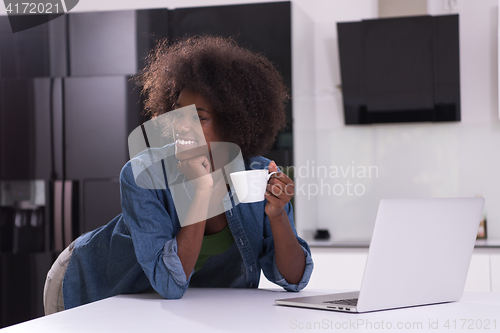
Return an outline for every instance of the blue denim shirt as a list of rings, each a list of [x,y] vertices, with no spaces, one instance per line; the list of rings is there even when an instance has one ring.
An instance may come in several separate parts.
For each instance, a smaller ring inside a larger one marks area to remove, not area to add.
[[[268,280],[275,283],[288,291],[299,291],[307,285],[313,269],[313,264],[308,244],[297,235],[294,225],[292,205],[288,202],[286,209],[293,231],[304,251],[306,264],[302,280],[297,284],[289,284],[276,267],[274,243],[269,220],[264,210],[267,201],[235,205],[231,197],[232,192],[224,199],[227,221],[235,242],[229,250],[208,260],[200,271],[186,277],[180,260],[177,254],[176,236],[181,228],[170,189],[147,189],[137,186],[132,169],[133,158],[123,168],[120,175],[120,181],[122,212],[106,225],[79,237],[75,242],[71,258],[63,282],[63,293],[65,310],[71,308],[119,294],[140,292],[152,287],[163,297],[169,299],[180,299],[189,286],[204,287],[227,287],[258,288],[261,269]],[[263,157],[256,157],[245,160],[245,169],[263,169],[268,167],[270,161]]]

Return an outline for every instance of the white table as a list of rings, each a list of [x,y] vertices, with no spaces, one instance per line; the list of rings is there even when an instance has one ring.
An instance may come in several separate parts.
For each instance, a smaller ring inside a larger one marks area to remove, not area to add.
[[[438,332],[471,331],[469,327],[483,327],[478,331],[487,332],[500,331],[500,293],[466,293],[460,302],[359,314],[297,308],[275,305],[274,300],[280,298],[314,295],[325,291],[305,291],[298,293],[288,293],[283,291],[259,289],[206,289],[190,288],[181,300],[165,300],[155,293],[149,293],[130,295],[121,295],[2,329],[0,333],[21,332],[63,332],[68,333],[129,332],[254,332],[341,331],[427,331]],[[397,330],[398,325],[403,329]]]

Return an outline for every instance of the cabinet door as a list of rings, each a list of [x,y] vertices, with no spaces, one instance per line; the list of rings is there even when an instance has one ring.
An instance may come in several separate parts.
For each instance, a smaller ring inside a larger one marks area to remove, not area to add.
[[[84,233],[95,229],[106,224],[119,214],[121,213],[120,187],[118,179],[112,180],[102,179],[104,180],[83,180],[83,194],[82,219],[81,232]]]
[[[28,80],[20,80],[12,79],[0,81],[0,130],[1,135],[0,148],[0,177],[3,179],[31,179],[33,156],[31,153],[34,142],[33,132],[31,128],[34,124],[33,119],[34,115],[33,108],[33,82]]]
[[[289,1],[288,2],[274,3],[238,5],[186,8],[172,10],[170,16],[171,36],[176,37],[209,34],[235,38],[240,46],[247,48],[253,51],[262,53],[276,65],[283,76],[286,84],[289,88],[291,84],[291,13]]]
[[[285,84],[291,88],[291,11],[289,1],[288,2],[274,3],[238,5],[186,8],[172,10],[170,16],[170,36],[175,37],[209,34],[218,35],[226,37],[234,37],[240,46],[247,48],[255,52],[261,53],[274,63],[283,76]]]
[[[70,41],[69,51],[70,67],[70,75],[124,75],[133,74],[144,67],[147,54],[154,47],[156,40],[168,37],[168,9],[147,9],[149,10],[76,13],[70,13],[68,22]]]
[[[492,253],[490,254],[491,270],[491,291],[494,292],[500,292],[500,252],[497,251],[496,253]]]
[[[138,90],[133,90],[128,76],[102,76],[100,77],[69,77],[64,80],[65,101],[64,122],[66,179],[105,178],[115,178],[119,176],[122,167],[129,160],[127,144],[128,131],[141,123],[132,124],[139,119],[140,108]]]
[[[20,32],[12,33],[8,16],[0,16],[0,77],[5,78],[24,78],[58,76],[62,76],[66,75],[66,58],[65,17],[63,16],[47,23]]]
[[[311,253],[314,264],[314,269],[306,289],[338,290],[360,290],[365,266],[368,254],[368,248],[329,248],[311,247]],[[277,286],[269,282],[262,273],[259,288],[276,288]]]
[[[146,58],[150,50],[152,50],[158,40],[169,37],[169,9],[150,9],[146,10],[136,10],[136,25],[137,65],[138,70],[144,69]]]
[[[62,97],[61,78],[35,78],[33,79],[0,79],[0,178],[6,180],[16,180],[41,179],[48,180],[62,177],[62,124],[61,120],[62,110]]]
[[[74,13],[68,14],[69,18],[69,25],[68,23],[70,41],[69,50],[70,75],[123,75],[132,74],[137,71],[137,67],[135,54],[136,46],[136,34],[135,11],[130,10],[128,11]]]
[[[52,253],[26,254],[5,254],[0,254],[0,328],[12,325],[39,317],[44,316],[43,301],[43,291],[47,273],[55,259]]]

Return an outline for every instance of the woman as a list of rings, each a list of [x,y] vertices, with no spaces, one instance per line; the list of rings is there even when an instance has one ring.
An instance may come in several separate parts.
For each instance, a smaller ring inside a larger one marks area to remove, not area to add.
[[[123,293],[137,293],[153,287],[163,298],[181,298],[188,286],[258,288],[261,268],[266,278],[290,291],[299,291],[307,285],[313,266],[308,244],[296,235],[290,201],[293,195],[293,181],[282,172],[274,173],[267,186],[265,201],[249,204],[236,204],[229,187],[221,185],[222,177],[211,156],[220,153],[215,147],[217,142],[235,143],[241,151],[245,169],[267,169],[278,172],[276,164],[261,156],[273,143],[277,134],[285,125],[284,106],[288,96],[280,75],[267,59],[239,47],[230,39],[206,36],[181,40],[169,46],[165,40],[151,53],[147,67],[136,77],[143,88],[146,110],[151,116],[173,115],[170,125],[175,143],[159,148],[149,149],[131,159],[123,168],[120,175],[122,213],[104,226],[81,236],[63,251],[48,274],[44,292],[44,303],[46,314],[52,313]],[[156,167],[160,170],[169,170],[164,187],[143,185],[155,183],[151,171]],[[176,208],[175,199],[182,191],[191,201],[182,215]],[[179,114],[194,104],[198,128]],[[169,158],[150,160],[148,173],[136,167],[158,152]],[[191,184],[190,190],[174,191],[175,185]],[[209,214],[210,207],[221,207],[220,212]],[[190,149],[190,146],[205,146],[206,150]]]

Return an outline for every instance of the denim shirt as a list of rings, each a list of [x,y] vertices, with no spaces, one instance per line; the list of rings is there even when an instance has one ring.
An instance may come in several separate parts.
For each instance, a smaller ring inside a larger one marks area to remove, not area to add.
[[[63,294],[65,310],[91,302],[124,293],[137,293],[153,287],[165,299],[177,299],[182,297],[188,287],[227,287],[258,288],[261,269],[267,279],[289,291],[299,291],[307,285],[313,269],[313,263],[308,244],[297,235],[294,225],[292,205],[288,203],[285,208],[294,233],[304,252],[306,266],[299,284],[289,284],[276,267],[274,243],[269,220],[264,210],[267,201],[235,205],[231,190],[223,201],[227,221],[235,242],[229,250],[208,260],[201,270],[187,277],[177,253],[177,245],[176,236],[181,228],[170,189],[146,189],[137,185],[132,168],[132,163],[141,157],[135,157],[124,166],[120,175],[120,184],[122,212],[106,225],[81,236],[75,241],[70,261],[63,280]],[[245,169],[263,169],[268,167],[270,160],[259,156],[245,160]]]

